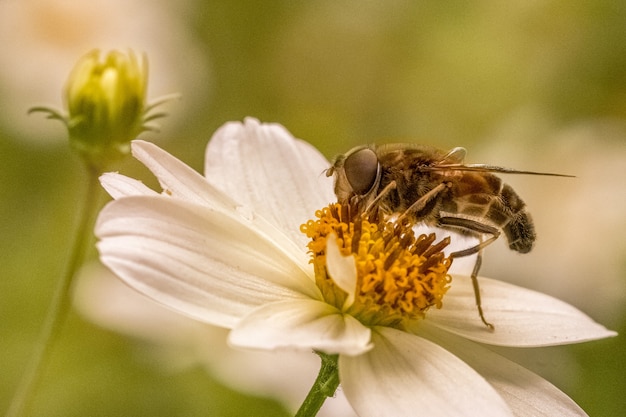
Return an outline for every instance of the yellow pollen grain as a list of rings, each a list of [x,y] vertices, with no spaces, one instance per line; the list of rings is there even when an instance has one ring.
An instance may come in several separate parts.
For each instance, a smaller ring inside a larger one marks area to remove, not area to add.
[[[376,212],[365,215],[357,214],[354,207],[336,203],[317,211],[315,220],[310,220],[301,226],[301,231],[311,238],[308,246],[316,277],[316,283],[327,302],[343,310],[347,295],[327,274],[325,253],[328,236],[336,235],[343,256],[354,256],[357,272],[357,279],[354,302],[345,308],[345,312],[352,315],[367,325],[384,325],[403,329],[411,321],[423,318],[425,313],[430,307],[441,308],[443,299],[451,280],[448,271],[452,261],[441,252],[450,240],[445,240],[435,243],[435,234],[415,236],[411,224],[407,222],[399,223],[386,220],[381,214]]]

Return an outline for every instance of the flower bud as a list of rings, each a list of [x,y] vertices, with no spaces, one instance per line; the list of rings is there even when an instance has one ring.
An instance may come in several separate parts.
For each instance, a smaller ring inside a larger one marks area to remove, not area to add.
[[[56,110],[44,107],[33,108],[30,112],[39,111],[49,113],[49,118],[61,120],[68,127],[70,143],[73,148],[79,151],[91,166],[102,168],[111,162],[129,153],[131,140],[135,139],[142,131],[155,129],[147,123],[166,114],[147,114],[156,106],[165,100],[160,100],[154,104],[146,105],[146,96],[148,67],[145,55],[138,57],[131,51],[126,54],[116,51],[110,52],[100,61],[100,51],[93,50],[81,58],[70,74],[64,92],[67,115]]]

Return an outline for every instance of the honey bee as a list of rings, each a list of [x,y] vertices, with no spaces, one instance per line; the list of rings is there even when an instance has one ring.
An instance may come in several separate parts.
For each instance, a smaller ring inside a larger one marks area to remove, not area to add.
[[[419,144],[390,144],[379,146],[359,146],[336,158],[326,175],[335,177],[335,193],[339,202],[355,204],[360,212],[366,213],[374,208],[380,209],[383,213],[398,215],[398,219],[405,218],[412,222],[452,230],[478,238],[479,243],[467,249],[451,253],[452,258],[478,254],[471,277],[480,320],[492,331],[495,327],[486,320],[482,308],[477,277],[482,261],[482,249],[494,241],[504,232],[510,249],[524,254],[531,250],[536,238],[534,224],[525,204],[512,188],[493,173],[543,175],[571,177],[566,175],[515,170],[501,167],[481,164],[463,164],[467,150],[459,146],[447,151]]]

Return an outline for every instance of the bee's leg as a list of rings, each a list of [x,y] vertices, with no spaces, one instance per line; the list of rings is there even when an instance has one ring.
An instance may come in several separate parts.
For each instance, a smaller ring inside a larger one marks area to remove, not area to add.
[[[478,278],[478,274],[482,263],[482,249],[497,239],[501,232],[496,228],[470,219],[451,217],[443,217],[439,219],[439,225],[443,227],[461,229],[470,233],[478,236],[480,240],[478,244],[467,249],[451,253],[450,258],[457,258],[477,254],[477,256],[471,276],[472,283],[475,296],[475,301],[481,321],[492,331],[496,328],[486,320],[482,307]],[[489,239],[482,241],[482,235],[488,234],[492,235]]]
[[[482,262],[482,251],[479,251],[474,266],[471,276],[472,283],[475,296],[475,300],[479,315],[482,322],[488,327],[490,331],[494,331],[495,329],[494,325],[489,322],[485,319],[484,313],[482,307],[480,291],[478,280],[478,275]]]
[[[435,196],[448,187],[448,183],[440,183],[435,187],[422,196],[418,199],[401,214],[398,216],[397,222],[401,220],[412,213],[416,213],[423,209],[429,201],[433,199]]]
[[[482,240],[476,245],[466,249],[458,251],[452,253],[451,256],[456,257],[461,257],[473,255],[480,252],[484,248],[498,239],[501,233],[499,229],[495,227],[470,219],[458,217],[440,217],[437,222],[437,226],[444,228],[468,233],[479,238],[483,235],[492,235],[489,239],[482,241]]]
[[[396,188],[396,183],[395,181],[391,181],[384,189],[380,191],[374,200],[368,204],[363,213],[366,214],[376,205],[391,191]]]

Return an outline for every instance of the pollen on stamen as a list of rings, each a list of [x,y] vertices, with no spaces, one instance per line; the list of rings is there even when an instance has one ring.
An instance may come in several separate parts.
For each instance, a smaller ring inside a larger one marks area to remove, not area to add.
[[[301,231],[311,239],[308,247],[315,272],[316,282],[326,302],[355,317],[368,326],[380,325],[404,329],[412,321],[423,318],[430,307],[441,308],[443,297],[448,289],[452,278],[447,274],[453,260],[441,252],[449,243],[449,238],[436,242],[435,234],[416,236],[410,223],[406,221],[395,222],[385,218],[381,213],[375,211],[364,215],[358,212],[354,206],[336,203],[315,212],[315,220],[310,220],[301,226]],[[335,236],[342,255],[354,257],[357,271],[357,279],[354,302],[350,305],[345,305],[348,294],[337,286],[327,272],[326,263],[326,248],[328,236]]]

